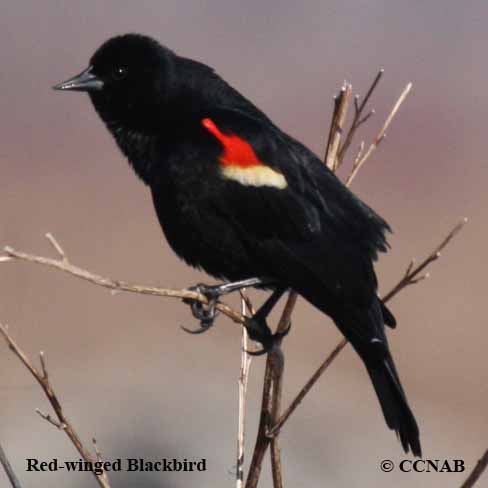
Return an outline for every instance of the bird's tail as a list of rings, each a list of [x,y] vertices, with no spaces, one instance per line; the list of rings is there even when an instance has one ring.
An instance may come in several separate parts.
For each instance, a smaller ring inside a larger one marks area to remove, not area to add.
[[[407,453],[411,450],[415,456],[421,457],[421,447],[419,437],[419,430],[413,414],[408,404],[402,387],[399,380],[392,358],[390,356],[377,363],[365,364],[377,395],[387,424],[390,429],[395,430],[402,444],[403,448]]]
[[[357,310],[355,314],[350,308],[347,314],[343,314],[335,321],[339,327],[363,360],[372,382],[377,395],[388,427],[396,432],[406,453],[410,451],[416,456],[421,456],[421,449],[419,437],[419,430],[413,414],[409,406],[391,355],[389,349],[384,324],[395,325],[394,316],[388,311],[386,318],[380,300],[376,299],[372,303],[368,312]]]

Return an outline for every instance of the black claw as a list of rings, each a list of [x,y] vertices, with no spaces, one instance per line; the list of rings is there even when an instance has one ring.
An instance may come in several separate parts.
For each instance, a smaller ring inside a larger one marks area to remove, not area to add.
[[[212,326],[210,325],[206,325],[200,324],[200,327],[197,329],[191,329],[184,326],[180,326],[181,329],[186,332],[193,335],[197,334],[201,334],[207,331]]]
[[[264,345],[269,343],[270,339],[272,338],[272,334],[265,320],[261,318],[257,314],[253,317],[247,318],[246,317],[244,325],[246,328],[250,339],[254,341],[259,342]]]
[[[270,350],[271,349],[267,349],[263,348],[263,349],[255,351],[253,351],[245,350],[246,353],[252,356],[261,356],[267,354]]]
[[[218,313],[215,307],[217,303],[219,295],[215,290],[215,287],[208,286],[203,284],[197,284],[197,285],[190,287],[189,290],[195,291],[205,296],[208,300],[208,304],[204,304],[196,300],[188,298],[181,299],[184,303],[190,305],[192,314],[200,323],[200,327],[197,329],[191,329],[181,326],[184,331],[191,334],[200,334],[207,331],[211,328]]]
[[[245,352],[252,356],[259,356],[264,355],[270,352],[275,349],[279,345],[281,340],[283,336],[282,333],[278,333],[271,335],[262,342],[261,341],[262,349],[254,351],[250,351],[246,350]]]
[[[189,298],[183,298],[183,303],[190,305],[192,314],[200,323],[202,330],[198,329],[194,333],[198,334],[207,330],[212,326],[216,316],[217,316],[217,312],[215,309],[219,295],[215,291],[214,287],[209,286],[198,283],[200,284],[190,287],[189,289],[197,292],[205,296],[208,300],[208,304],[204,304],[196,300]]]
[[[282,339],[288,335],[291,329],[291,320],[288,324],[286,329],[280,332],[275,333],[273,336],[273,338],[277,340],[281,340]]]
[[[210,303],[206,306],[199,302],[194,301],[190,304],[192,312],[194,317],[201,321],[213,321],[217,314],[215,308],[216,302],[210,301]]]
[[[274,349],[289,332],[291,328],[291,321],[285,330],[272,334],[264,319],[255,316],[246,320],[245,326],[248,331],[249,337],[256,342],[260,342],[263,347],[261,350],[253,351],[246,350],[244,351],[252,356],[260,356],[268,353]]]

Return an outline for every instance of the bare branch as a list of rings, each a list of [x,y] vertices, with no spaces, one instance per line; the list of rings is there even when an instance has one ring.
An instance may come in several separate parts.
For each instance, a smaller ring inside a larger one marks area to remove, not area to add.
[[[72,264],[64,254],[62,259],[56,259],[39,256],[18,251],[9,246],[4,247],[5,256],[10,260],[20,260],[34,263],[57,269],[84,280],[105,288],[118,292],[128,292],[156,296],[195,300],[205,304],[208,303],[207,298],[203,295],[191,290],[180,289],[182,290],[162,288],[133,284],[101,276]],[[244,324],[244,319],[241,314],[235,311],[224,303],[218,302],[215,308],[228,317],[237,324]],[[61,246],[51,237],[57,245],[62,250]]]
[[[357,126],[358,128],[363,124],[372,116],[376,113],[374,109],[372,109],[368,114],[358,121]]]
[[[0,463],[3,467],[8,479],[9,479],[12,488],[22,488],[20,482],[13,469],[11,465],[1,444],[0,445]]]
[[[52,418],[50,414],[43,413],[40,409],[36,408],[35,410],[38,415],[45,420],[50,423],[57,428],[63,431],[66,427],[66,425],[53,418]]]
[[[394,106],[381,129],[374,142],[376,146],[383,140],[386,135],[386,132],[388,128],[399,109],[402,104],[411,90],[412,86],[411,82],[407,84],[407,85],[397,101]]]
[[[265,434],[269,439],[269,430],[271,426],[275,425],[279,418],[281,409],[281,405],[284,365],[284,355],[280,347],[277,347],[276,350],[271,352],[273,368],[272,401],[271,408],[271,413],[268,425],[267,424]],[[270,440],[270,446],[271,464],[273,483],[273,488],[283,488],[282,471],[282,467],[280,451],[279,440],[277,436],[273,436]],[[282,318],[279,322],[289,323],[289,318]],[[289,296],[289,300],[293,300],[293,296]],[[286,313],[286,307],[283,313],[283,317]]]
[[[375,78],[373,82],[365,96],[362,103],[361,103],[357,112],[361,115],[365,108],[371,96],[375,90],[384,73],[384,68],[380,69]]]
[[[287,409],[270,431],[268,435],[276,436],[279,432],[284,424],[300,404],[312,387],[318,380],[333,361],[347,344],[349,342],[345,339],[342,339],[341,341],[328,356],[324,362],[319,367],[293,400]]]
[[[371,144],[366,152],[359,160],[355,161],[351,172],[346,182],[346,184],[348,187],[362,166],[376,149],[386,136],[386,131],[390,125],[397,112],[412,88],[412,83],[409,83],[404,90],[398,99],[382,127],[372,143]]]
[[[45,236],[51,244],[54,249],[58,254],[61,259],[65,262],[67,262],[67,258],[65,253],[62,247],[51,233],[46,233]]]
[[[282,488],[282,474],[279,445],[276,437],[269,435],[270,428],[275,424],[280,415],[282,386],[284,366],[284,357],[279,343],[276,343],[274,348],[268,354],[264,379],[260,423],[253,455],[246,482],[246,488],[255,488],[258,483],[262,467],[262,462],[269,446],[271,443],[271,460],[274,488]],[[292,314],[298,295],[292,291],[289,295],[277,327],[277,332],[284,332],[289,326]]]
[[[40,351],[39,356],[41,365],[42,373],[44,380],[47,380],[48,378],[48,374],[45,361],[44,352],[42,351]]]
[[[385,70],[381,69],[377,74],[372,84],[368,90],[361,104],[359,104],[359,95],[355,95],[355,114],[349,130],[342,145],[341,146],[338,153],[338,161],[337,168],[341,165],[348,150],[351,144],[357,129],[371,117],[375,112],[373,108],[365,117],[363,115],[364,110],[372,94],[376,88]]]
[[[333,171],[337,170],[338,164],[338,154],[341,138],[344,130],[344,126],[352,94],[352,87],[350,83],[345,83],[342,88],[340,93],[335,99],[335,107],[330,129],[328,144],[327,144],[325,161],[327,166]]]
[[[272,398],[271,394],[273,375],[272,355],[270,352],[267,356],[264,380],[263,383],[263,389],[260,418],[256,442],[245,486],[247,488],[256,488],[260,477],[263,459],[270,442],[270,438],[266,435],[269,427],[269,420],[271,413],[271,406]]]
[[[471,473],[470,473],[468,477],[462,485],[461,488],[471,488],[474,486],[488,466],[488,450],[486,450],[482,457],[481,457]]]
[[[103,458],[100,450],[97,443],[96,438],[92,438],[92,442],[94,449],[96,455],[97,461],[102,462],[103,460]]]
[[[19,346],[16,343],[7,331],[7,327],[0,323],[0,335],[2,335],[8,346],[29,371],[41,387],[50,403],[56,415],[57,419],[52,418],[49,414],[44,414],[38,409],[35,411],[44,419],[65,432],[83,459],[89,462],[95,462],[91,454],[83,445],[79,437],[74,428],[64,414],[62,407],[52,386],[49,380],[44,359],[41,360],[42,368],[43,372],[39,372]],[[93,473],[100,487],[105,488],[110,488],[110,486],[106,473],[99,475],[94,472]]]
[[[242,488],[244,485],[244,472],[245,450],[245,431],[246,409],[246,396],[251,362],[252,356],[247,353],[249,344],[247,329],[243,325],[242,329],[241,346],[241,361],[240,372],[238,382],[239,399],[238,404],[238,428],[237,451],[236,476],[236,488]],[[241,316],[248,316],[248,312],[254,313],[251,301],[244,290],[240,290],[241,298]]]
[[[448,234],[444,240],[418,265],[414,267],[414,259],[410,262],[404,275],[399,281],[383,298],[383,302],[387,302],[395,295],[404,288],[417,283],[429,277],[429,274],[420,275],[427,266],[441,257],[441,252],[461,230],[467,222],[468,218],[463,218]]]

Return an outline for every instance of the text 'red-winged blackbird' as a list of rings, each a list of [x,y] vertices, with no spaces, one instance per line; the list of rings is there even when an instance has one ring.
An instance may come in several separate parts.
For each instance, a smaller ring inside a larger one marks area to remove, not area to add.
[[[395,327],[395,319],[377,297],[377,281],[373,267],[378,251],[386,251],[385,231],[389,230],[387,223],[346,188],[339,180],[311,151],[282,131],[263,113],[204,64],[177,55],[148,37],[131,34],[109,39],[92,56],[88,70],[54,88],[88,92],[95,108],[139,177],[150,187],[157,215],[170,246],[187,263],[229,283],[212,287],[200,285],[199,290],[213,302],[221,295],[244,286],[257,286],[273,290],[272,295],[247,325],[251,337],[269,348],[275,340],[266,323],[266,316],[286,289],[291,288],[332,319],[363,360],[378,396],[387,425],[397,433],[406,452],[421,456],[418,427],[408,404],[389,350],[383,324]],[[192,304],[192,309],[204,331],[213,321],[213,310]]]

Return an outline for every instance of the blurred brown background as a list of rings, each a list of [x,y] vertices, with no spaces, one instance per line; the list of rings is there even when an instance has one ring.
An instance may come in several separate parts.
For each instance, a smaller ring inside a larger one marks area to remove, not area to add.
[[[469,216],[471,222],[431,269],[431,279],[404,292],[391,304],[400,326],[389,335],[400,374],[421,428],[425,458],[462,458],[470,469],[488,444],[486,355],[488,336],[486,313],[486,192],[487,48],[486,1],[320,1],[139,1],[70,2],[21,0],[2,3],[0,38],[1,73],[0,244],[45,255],[52,252],[42,235],[49,230],[61,241],[73,262],[112,277],[141,283],[183,287],[208,278],[186,267],[171,253],[160,232],[148,193],[124,161],[84,95],[53,93],[50,86],[80,71],[100,42],[115,34],[133,31],[152,35],[180,53],[208,63],[271,116],[282,127],[322,155],[334,95],[345,78],[353,83],[354,90],[363,93],[380,66],[387,70],[373,103],[377,111],[363,137],[372,137],[407,81],[415,87],[389,132],[388,137],[353,185],[355,190],[393,225],[392,250],[377,266],[383,292],[392,287],[413,255],[422,259],[462,216]],[[208,472],[195,474],[123,473],[112,477],[113,487],[220,487],[233,486],[240,329],[223,319],[206,335],[195,337],[182,333],[179,324],[193,325],[188,308],[176,301],[109,292],[60,273],[20,262],[0,266],[0,320],[9,323],[13,335],[32,356],[44,349],[53,380],[67,413],[87,443],[95,434],[106,457],[170,457],[207,458]],[[467,474],[383,474],[378,467],[382,458],[397,462],[405,457],[393,434],[386,428],[370,382],[350,347],[337,360],[286,427],[282,437],[285,479],[288,486],[458,487]],[[79,459],[66,438],[34,413],[35,406],[50,411],[37,385],[2,344],[0,360],[0,438],[25,486],[75,487],[96,486],[88,474],[48,473],[25,473],[25,457]],[[300,301],[286,349],[285,404],[340,338],[330,321]],[[264,358],[254,360],[249,395],[248,454],[255,437]],[[266,465],[262,486],[271,485]],[[0,472],[0,487],[8,484]]]

